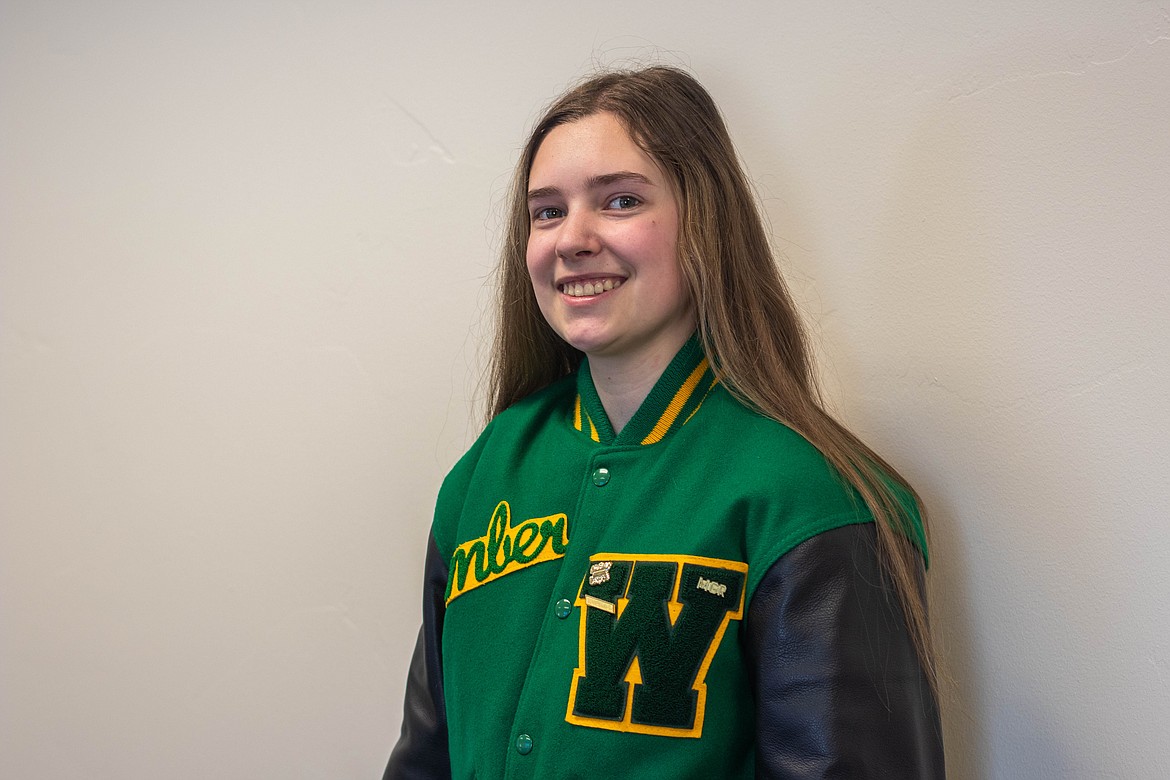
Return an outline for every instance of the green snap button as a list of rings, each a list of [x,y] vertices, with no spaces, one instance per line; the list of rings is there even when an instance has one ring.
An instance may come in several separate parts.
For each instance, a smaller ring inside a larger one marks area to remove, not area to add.
[[[598,487],[602,487],[606,485],[610,478],[609,469],[600,466],[599,468],[595,469],[592,475],[593,484]]]
[[[567,599],[561,599],[556,602],[554,610],[557,617],[563,619],[568,617],[572,611],[572,603]]]
[[[515,745],[517,752],[522,755],[526,755],[531,752],[533,745],[533,739],[527,734],[521,734],[517,737]]]

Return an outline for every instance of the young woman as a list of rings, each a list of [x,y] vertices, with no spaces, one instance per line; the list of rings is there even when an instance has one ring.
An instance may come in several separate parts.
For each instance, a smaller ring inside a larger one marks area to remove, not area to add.
[[[820,403],[803,330],[774,262],[756,205],[718,110],[702,86],[679,69],[657,67],[592,77],[558,99],[534,128],[518,165],[500,274],[499,325],[491,371],[491,421],[448,476],[439,494],[426,565],[424,623],[410,672],[402,734],[385,773],[387,778],[615,777],[696,778],[942,777],[944,769],[922,578],[927,546],[917,496],[894,469],[827,414]]]

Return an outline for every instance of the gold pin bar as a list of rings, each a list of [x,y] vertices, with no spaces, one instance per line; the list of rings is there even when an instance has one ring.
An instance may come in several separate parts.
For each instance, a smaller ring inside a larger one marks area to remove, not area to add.
[[[615,604],[587,594],[583,597],[587,606],[596,608],[611,614],[616,614],[617,608]]]

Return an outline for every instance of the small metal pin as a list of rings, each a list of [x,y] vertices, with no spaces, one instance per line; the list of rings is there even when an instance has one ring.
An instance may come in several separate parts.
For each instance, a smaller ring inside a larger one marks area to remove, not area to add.
[[[600,599],[590,595],[586,594],[584,600],[587,606],[599,609],[610,614],[616,614],[617,608],[616,604]]]
[[[606,582],[610,579],[610,570],[613,563],[609,561],[595,562],[590,567],[588,581],[590,585],[594,586],[602,584]]]

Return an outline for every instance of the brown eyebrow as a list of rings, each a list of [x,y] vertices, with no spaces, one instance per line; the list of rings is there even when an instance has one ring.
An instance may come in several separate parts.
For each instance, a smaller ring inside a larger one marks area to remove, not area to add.
[[[587,182],[587,188],[591,189],[601,186],[606,186],[625,181],[631,181],[652,186],[654,185],[645,175],[631,171],[619,171],[591,177]],[[530,201],[560,194],[560,190],[555,187],[543,187],[528,191],[527,199]]]

